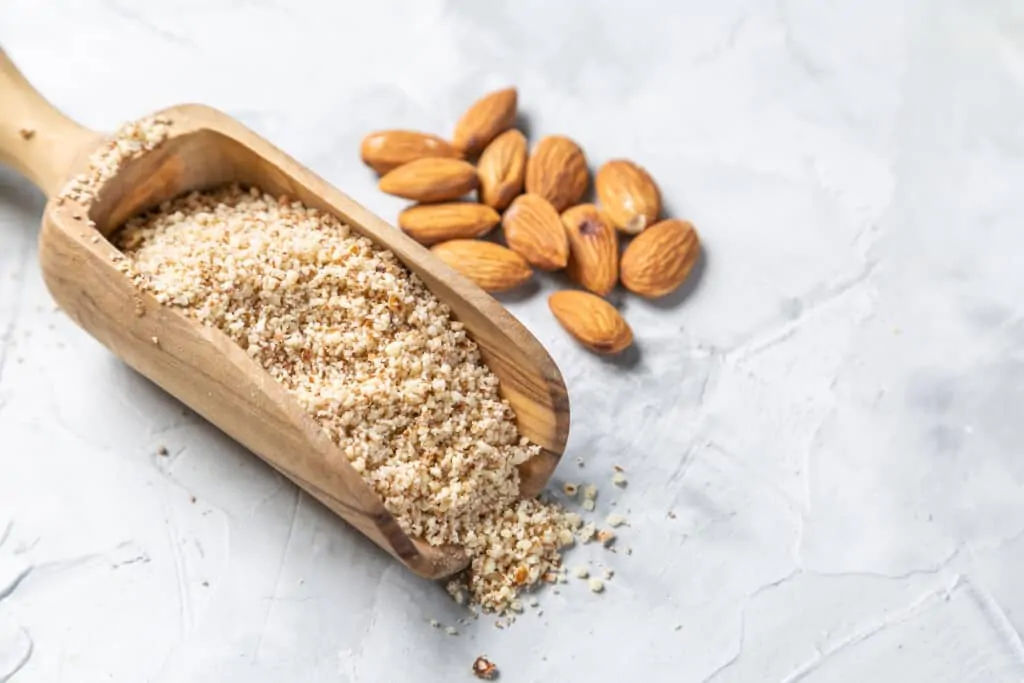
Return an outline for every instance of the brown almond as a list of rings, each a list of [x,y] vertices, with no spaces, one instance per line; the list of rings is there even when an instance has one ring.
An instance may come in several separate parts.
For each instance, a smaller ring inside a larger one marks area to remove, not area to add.
[[[548,201],[537,195],[526,194],[518,197],[506,211],[502,217],[502,224],[506,241],[511,249],[523,256],[530,264],[540,269],[549,271],[563,268],[568,264],[569,244],[567,234],[558,213]]]
[[[500,134],[488,145],[478,160],[477,168],[480,189],[480,201],[500,211],[504,210],[523,189],[527,152],[527,142],[525,137],[520,131],[513,129]]]
[[[661,209],[661,201],[659,188],[645,169],[629,160],[618,159],[606,162],[597,172],[595,178],[595,190],[602,207],[619,230],[628,234],[637,234],[656,222]]]
[[[461,154],[450,144],[439,136],[415,131],[403,130],[385,130],[371,133],[364,138],[361,144],[361,157],[363,162],[372,168],[379,174],[384,174],[397,167],[418,159],[431,157],[460,158]]]
[[[595,295],[579,291],[560,291],[551,295],[548,301],[550,310],[565,330],[584,346],[599,354],[617,354],[632,345],[633,337],[632,331],[622,316],[610,303]]]
[[[427,245],[454,239],[475,238],[485,234],[498,224],[501,218],[495,210],[487,206],[470,202],[454,202],[448,203],[416,205],[403,210],[398,217],[399,226],[411,237],[422,244]]]
[[[587,189],[590,180],[586,159],[581,148],[572,140],[563,136],[547,136],[539,141],[529,158],[526,171],[525,186],[527,192],[539,195],[548,200],[558,211],[562,211],[580,201]]]
[[[687,221],[676,219],[668,219],[655,224],[642,232],[629,244],[621,258],[621,279],[624,286],[631,291],[642,296],[653,298],[663,296],[673,291],[686,280],[698,258],[700,250],[699,238],[692,224]]]
[[[473,281],[484,290],[491,292],[500,292],[520,286],[530,279],[533,272],[523,257],[509,249],[491,242],[476,240],[457,239],[436,244],[430,251],[448,265]]]
[[[474,156],[479,153],[499,134],[513,126],[517,111],[517,89],[507,88],[487,94],[472,105],[457,122],[453,136],[453,143],[455,148],[468,156]]]
[[[383,192],[397,196],[422,202],[433,202],[454,200],[475,189],[479,183],[476,169],[470,164],[462,160],[443,158],[425,158],[408,163],[389,172],[380,179],[379,187]]]
[[[570,253],[567,272],[571,278],[590,291],[602,296],[607,295],[614,287],[618,278],[618,241],[617,232],[606,215],[593,204],[582,204],[569,209],[560,215],[568,238]]]

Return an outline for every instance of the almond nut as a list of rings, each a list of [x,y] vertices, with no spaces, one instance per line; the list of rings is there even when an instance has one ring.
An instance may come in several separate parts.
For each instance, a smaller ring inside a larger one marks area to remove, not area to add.
[[[621,279],[624,286],[631,291],[642,296],[653,298],[663,296],[671,292],[684,282],[698,259],[700,248],[699,239],[693,225],[687,221],[676,219],[668,219],[655,224],[642,232],[629,244],[621,259]]]
[[[617,232],[606,215],[592,204],[582,204],[569,209],[560,216],[568,238],[570,253],[567,272],[571,278],[587,289],[601,296],[607,295],[614,287],[618,278],[618,241]]]
[[[617,228],[626,234],[637,234],[656,222],[661,209],[660,193],[657,185],[644,168],[630,161],[621,159],[607,162],[597,172],[595,179],[596,194],[603,208]]]
[[[621,352],[632,344],[633,336],[631,329],[618,311],[610,303],[599,297],[582,291],[559,291],[549,297],[549,307],[555,317],[565,330],[584,346],[599,354],[613,354]]]
[[[571,139],[561,136],[547,136],[539,141],[529,158],[526,171],[525,186],[527,192],[539,195],[548,200],[558,211],[562,211],[580,201],[587,189],[589,182],[589,173],[585,157],[580,147]]]
[[[446,201],[456,199],[475,189],[479,183],[476,169],[470,164],[462,160],[445,158],[423,158],[398,167],[389,172],[380,179],[379,187],[383,192],[397,196],[422,202]]]
[[[371,133],[364,138],[361,144],[361,157],[363,162],[372,168],[379,174],[384,174],[397,167],[418,159],[430,157],[460,158],[461,154],[450,144],[439,136],[409,130],[386,130]]]
[[[517,111],[517,92],[515,88],[508,88],[490,93],[477,101],[465,112],[456,125],[453,137],[454,147],[469,157],[481,152],[497,135],[513,126]]]
[[[490,242],[468,239],[457,239],[436,244],[431,250],[442,261],[474,282],[483,289],[490,292],[500,292],[520,286],[530,279],[533,272],[523,257],[509,249]]]
[[[537,195],[527,194],[518,197],[506,211],[501,219],[506,241],[511,249],[523,256],[531,265],[543,270],[557,270],[565,267],[568,261],[569,245],[567,234],[559,215],[548,201]]]
[[[427,245],[454,239],[477,238],[489,232],[501,219],[498,213],[488,206],[470,202],[446,203],[418,205],[403,210],[398,217],[399,227],[411,237],[422,244]]]
[[[479,176],[480,200],[499,211],[504,210],[523,189],[527,152],[527,142],[525,137],[520,131],[512,129],[501,134],[488,145],[478,160],[477,171]]]

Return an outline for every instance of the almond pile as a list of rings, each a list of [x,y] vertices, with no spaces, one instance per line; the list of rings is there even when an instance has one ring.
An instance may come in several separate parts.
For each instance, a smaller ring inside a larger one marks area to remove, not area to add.
[[[617,354],[632,345],[633,333],[617,309],[605,299],[619,282],[628,290],[647,299],[665,296],[678,288],[690,274],[701,250],[698,236],[691,222],[670,218],[661,220],[661,196],[657,183],[643,167],[627,159],[606,161],[593,178],[598,204],[585,203],[592,178],[584,152],[574,140],[557,134],[541,138],[530,152],[525,134],[515,129],[518,96],[515,87],[489,93],[472,105],[458,121],[450,142],[433,134],[404,130],[381,130],[365,137],[361,146],[361,159],[380,175],[379,186],[383,192],[417,202],[398,215],[398,226],[448,265],[491,293],[517,288],[532,279],[534,271],[564,271],[581,289],[556,292],[548,299],[551,312],[567,332],[588,349],[601,354]],[[482,239],[500,224],[505,244]]]

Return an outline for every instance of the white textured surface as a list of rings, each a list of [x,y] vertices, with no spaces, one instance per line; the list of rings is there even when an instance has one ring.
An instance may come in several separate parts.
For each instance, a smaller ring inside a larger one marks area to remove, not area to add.
[[[434,585],[415,579],[240,448],[129,370],[52,308],[34,259],[40,196],[8,172],[0,177],[0,533],[0,681],[25,661],[13,681],[215,682],[465,680],[473,657],[486,651],[509,680],[1002,682],[1024,679],[1024,273],[1024,126],[1024,10],[1013,0],[722,0],[550,3],[543,1],[241,2],[198,0],[152,3],[7,0],[0,9],[0,41],[43,92],[81,122],[101,129],[180,101],[205,101],[234,115],[388,219],[401,205],[379,194],[356,156],[359,137],[372,128],[402,126],[446,132],[462,108],[488,87],[517,83],[532,136],[565,131],[578,139],[594,162],[625,154],[643,162],[661,183],[670,211],[696,221],[708,258],[691,295],[656,304],[621,298],[642,352],[629,363],[608,363],[581,352],[556,328],[539,293],[508,304],[551,350],[569,382],[574,414],[569,453],[558,476],[600,482],[599,513],[628,508],[632,526],[620,530],[634,554],[574,551],[569,566],[600,556],[617,571],[600,597],[578,582],[541,596],[544,617],[527,616],[504,632],[481,620],[453,638],[426,625],[431,617],[450,624],[460,613]],[[627,467],[631,484],[618,495],[607,482],[613,462]]]

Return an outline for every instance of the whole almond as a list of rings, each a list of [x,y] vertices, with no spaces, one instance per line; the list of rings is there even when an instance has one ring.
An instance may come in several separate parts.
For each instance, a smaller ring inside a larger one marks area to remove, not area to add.
[[[655,224],[642,232],[629,244],[621,259],[621,279],[624,286],[631,291],[642,296],[653,298],[663,296],[671,292],[684,282],[698,259],[700,249],[699,238],[692,224],[684,220],[668,219]]]
[[[569,245],[567,234],[558,213],[548,201],[537,195],[525,194],[515,199],[502,217],[502,224],[506,241],[511,249],[523,256],[532,265],[543,270],[557,270],[565,267],[568,261]]]
[[[539,195],[548,200],[558,211],[562,211],[580,201],[587,189],[590,180],[586,159],[581,148],[572,140],[563,136],[546,136],[539,141],[529,158],[526,171],[525,186],[527,192]]]
[[[416,205],[403,210],[398,217],[399,226],[411,237],[422,244],[427,245],[454,239],[471,238],[479,237],[490,231],[502,219],[495,210],[487,206],[470,202],[454,202],[448,203]]]
[[[592,204],[582,204],[569,209],[560,216],[568,238],[570,253],[567,272],[571,278],[590,291],[602,296],[607,295],[614,287],[618,278],[618,241],[617,232],[606,215]]]
[[[418,159],[430,157],[460,158],[461,154],[450,144],[439,136],[415,131],[403,130],[385,130],[371,133],[364,138],[361,144],[361,157],[363,162],[372,168],[379,174],[383,174],[397,167]]]
[[[560,291],[551,295],[548,301],[550,310],[558,321],[575,339],[594,352],[602,354],[617,354],[632,345],[633,337],[631,329],[618,311],[611,304],[599,297],[582,291]]]
[[[470,164],[462,160],[445,158],[423,158],[398,167],[384,175],[379,182],[379,187],[383,192],[397,196],[422,202],[436,202],[456,199],[475,189],[479,183],[476,169]]]
[[[602,206],[618,229],[628,234],[637,234],[656,222],[661,209],[660,192],[657,185],[645,169],[631,161],[619,159],[606,162],[597,172],[595,179],[596,194]]]
[[[527,142],[525,137],[520,131],[513,129],[501,134],[488,145],[478,160],[477,168],[480,188],[479,192],[481,201],[499,211],[504,210],[523,189],[527,152]]]
[[[473,281],[484,290],[491,292],[499,292],[514,288],[523,284],[532,277],[532,270],[523,258],[511,250],[491,242],[476,240],[457,239],[436,244],[431,250],[435,255],[448,265]]]
[[[497,135],[513,126],[517,111],[517,92],[515,88],[506,88],[486,95],[474,103],[457,122],[453,136],[454,147],[468,156],[474,156],[483,150]]]

